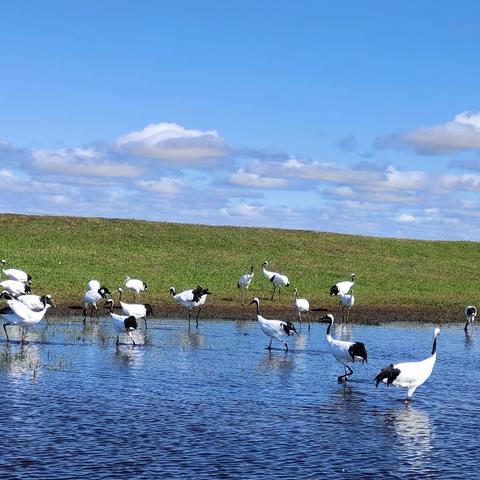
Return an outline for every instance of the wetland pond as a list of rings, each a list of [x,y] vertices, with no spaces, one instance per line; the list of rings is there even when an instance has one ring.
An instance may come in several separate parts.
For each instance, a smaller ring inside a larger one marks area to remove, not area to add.
[[[0,477],[33,479],[102,478],[346,478],[478,478],[480,464],[478,448],[480,361],[480,329],[466,336],[461,325],[444,325],[438,341],[437,361],[430,379],[416,391],[411,404],[405,405],[406,390],[382,385],[377,390],[372,380],[381,368],[393,362],[420,360],[430,355],[434,325],[390,324],[375,326],[338,324],[333,327],[334,337],[364,342],[368,350],[369,364],[353,364],[354,373],[347,385],[338,384],[337,378],[344,370],[326,350],[325,324],[313,324],[310,333],[304,323],[300,337],[290,337],[288,354],[277,341],[272,351],[264,350],[269,341],[254,321],[201,321],[198,329],[179,319],[150,320],[146,336],[142,320],[134,335],[140,346],[132,346],[124,335],[117,350],[110,320],[104,316],[97,325],[65,320],[46,327],[43,322],[28,333],[25,345],[19,344],[19,329],[10,326],[11,344],[0,339],[0,395],[2,406],[0,425]]]

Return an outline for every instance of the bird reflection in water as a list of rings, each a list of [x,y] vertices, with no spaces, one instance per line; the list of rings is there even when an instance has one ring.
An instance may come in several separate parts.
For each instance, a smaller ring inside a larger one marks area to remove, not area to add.
[[[239,334],[248,334],[251,329],[254,323],[254,322],[247,320],[235,320],[234,323],[236,330]]]
[[[88,323],[83,325],[81,330],[82,336],[83,341],[91,342],[93,340],[97,340],[101,346],[106,347],[111,339],[111,335],[109,331],[105,327],[101,321],[97,323]]]
[[[344,322],[339,322],[334,324],[334,335],[336,338],[340,338],[344,341],[353,341],[353,337],[351,324],[348,324]]]
[[[269,371],[274,372],[291,373],[294,369],[295,364],[293,355],[288,355],[287,352],[275,352],[270,350],[265,353],[259,365],[259,370]]]
[[[293,339],[293,345],[295,350],[304,350],[307,348],[308,344],[309,337],[308,334],[300,334],[302,335],[294,336]]]
[[[468,348],[472,348],[475,344],[475,338],[474,334],[473,329],[465,332],[465,346]]]
[[[196,328],[193,329],[189,326],[180,336],[180,345],[184,348],[201,348],[205,347],[205,338],[201,331]]]
[[[419,469],[423,467],[425,461],[430,454],[432,449],[432,428],[429,416],[426,412],[415,408],[410,404],[406,404],[405,407],[392,410],[386,413],[383,419],[386,425],[393,428],[396,437],[396,441],[392,443],[394,449],[398,451],[402,458],[411,465]]]
[[[18,346],[9,344],[5,344],[3,348],[0,352],[0,369],[6,371],[7,374],[14,377],[26,376],[30,376],[33,378],[37,378],[42,369],[42,363],[38,351],[38,347],[33,343],[20,343]]]
[[[138,367],[142,366],[144,362],[144,357],[145,349],[137,346],[131,345],[121,345],[120,348],[115,349],[114,358],[119,362],[120,366],[125,368]]]

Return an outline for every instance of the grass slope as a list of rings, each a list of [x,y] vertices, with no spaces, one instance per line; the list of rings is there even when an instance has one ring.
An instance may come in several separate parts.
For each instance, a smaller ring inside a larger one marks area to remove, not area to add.
[[[289,275],[291,287],[283,292],[280,302],[291,306],[293,289],[298,286],[301,296],[308,297],[312,305],[332,305],[328,295],[330,286],[338,280],[347,279],[353,271],[357,276],[355,294],[357,305],[423,305],[448,307],[477,302],[479,294],[478,269],[480,262],[479,243],[472,242],[422,241],[378,238],[300,231],[253,228],[219,227],[110,219],[0,215],[0,256],[8,260],[8,265],[24,269],[32,275],[34,293],[53,293],[57,303],[80,303],[87,281],[95,277],[112,290],[121,285],[126,275],[142,278],[149,285],[148,301],[155,303],[169,302],[168,288],[174,286],[180,291],[200,284],[213,292],[211,303],[238,303],[246,298],[236,288],[237,279],[254,264],[256,276],[248,296],[269,296],[271,288],[261,272],[262,261],[268,260],[270,270]]]

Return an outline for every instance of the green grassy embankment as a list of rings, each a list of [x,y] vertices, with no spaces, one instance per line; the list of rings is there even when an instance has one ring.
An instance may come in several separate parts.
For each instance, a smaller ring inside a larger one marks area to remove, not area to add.
[[[261,267],[263,260],[269,260],[269,269],[289,275],[291,287],[283,291],[279,303],[291,306],[293,289],[298,286],[301,297],[309,298],[311,305],[330,306],[335,302],[328,295],[330,286],[337,281],[349,278],[353,271],[358,276],[355,288],[356,308],[394,306],[431,307],[452,310],[478,301],[480,252],[479,244],[474,242],[423,241],[379,238],[300,231],[251,228],[219,227],[110,219],[0,215],[0,257],[8,259],[8,265],[24,269],[33,276],[32,287],[35,293],[53,293],[57,304],[80,304],[87,280],[95,277],[112,290],[121,285],[126,275],[142,278],[148,284],[149,292],[143,298],[154,304],[171,304],[167,290],[173,285],[180,291],[201,284],[213,292],[209,304],[241,305],[247,297],[236,289],[237,278],[254,264],[256,276],[248,296],[270,297],[271,287],[262,274]]]

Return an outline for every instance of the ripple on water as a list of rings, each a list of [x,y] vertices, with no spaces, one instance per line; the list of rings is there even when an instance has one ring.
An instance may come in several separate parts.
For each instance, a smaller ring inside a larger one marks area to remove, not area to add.
[[[430,351],[433,326],[414,327],[404,324],[381,326],[339,326],[336,336],[365,342],[369,352],[369,364],[354,366],[354,375],[348,385],[339,385],[336,380],[343,368],[326,353],[323,326],[315,325],[290,342],[291,352],[285,353],[281,346],[270,352],[264,349],[268,341],[254,322],[202,322],[199,328],[188,328],[186,322],[170,320],[150,321],[146,337],[141,329],[135,338],[141,345],[133,348],[127,340],[116,350],[110,324],[105,318],[98,325],[58,324],[39,334],[29,334],[26,345],[0,343],[0,395],[2,403],[0,475],[15,478],[98,478],[119,477],[250,478],[258,476],[276,478],[475,478],[478,467],[475,430],[477,397],[474,387],[479,381],[479,344],[475,334],[465,336],[461,326],[444,327],[439,341],[438,360],[431,378],[416,391],[412,405],[403,404],[404,390],[381,386],[376,390],[372,380],[378,370],[389,363],[426,357]]]

